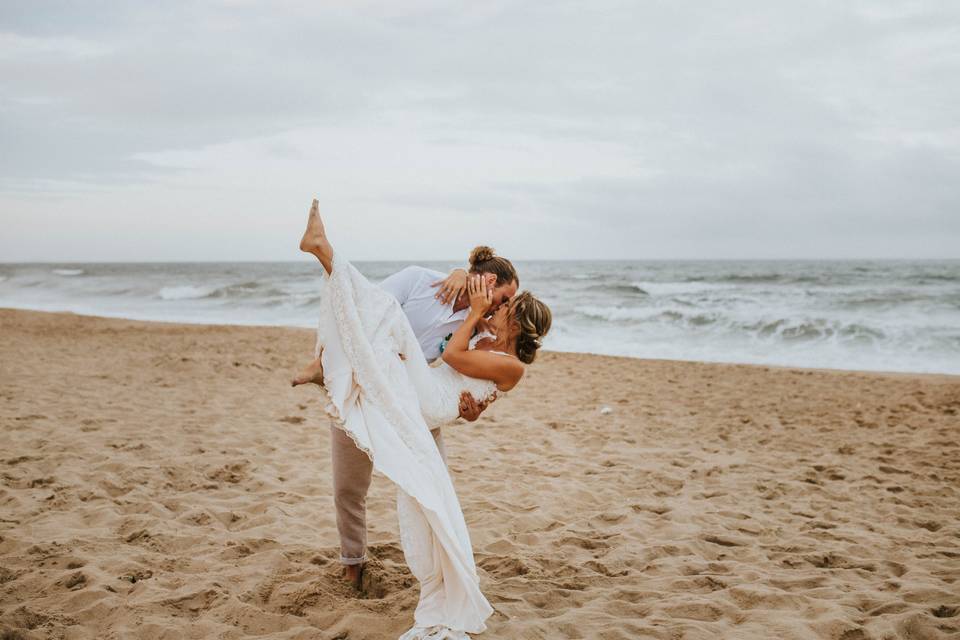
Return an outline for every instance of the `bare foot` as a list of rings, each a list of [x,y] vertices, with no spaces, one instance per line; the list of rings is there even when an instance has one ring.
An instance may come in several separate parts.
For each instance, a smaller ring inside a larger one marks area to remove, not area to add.
[[[325,230],[319,212],[317,199],[313,199],[306,228],[299,245],[300,250],[315,255],[329,273],[332,269],[331,263],[333,250],[325,234]]]
[[[363,564],[355,564],[353,565],[345,565],[343,575],[344,579],[354,587],[358,591],[362,589],[363,568]]]
[[[324,385],[322,360],[317,358],[312,361],[296,376],[291,381],[291,386],[295,387],[302,384],[313,383],[322,386]]]

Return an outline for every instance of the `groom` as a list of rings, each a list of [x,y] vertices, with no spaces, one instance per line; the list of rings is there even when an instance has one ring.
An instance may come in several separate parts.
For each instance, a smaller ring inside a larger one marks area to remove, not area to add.
[[[467,272],[458,268],[448,277],[439,272],[417,266],[410,266],[387,278],[379,285],[396,298],[407,317],[428,363],[439,358],[448,339],[464,320],[469,311],[469,299],[465,289]],[[372,477],[372,462],[342,429],[331,426],[331,441],[334,493],[338,529],[341,543],[341,561],[345,566],[345,578],[357,588],[361,587],[366,545],[365,501]],[[477,247],[471,252],[469,273],[482,275],[493,292],[492,313],[515,294],[519,285],[517,274],[510,260],[497,256],[489,247]],[[486,406],[477,404],[472,395],[463,393],[460,400],[460,417],[474,422]],[[310,382],[322,384],[322,369],[309,368],[292,381],[294,385]],[[437,428],[431,431],[442,458],[446,463],[446,453],[441,431]],[[449,300],[451,291],[460,293],[453,300]]]

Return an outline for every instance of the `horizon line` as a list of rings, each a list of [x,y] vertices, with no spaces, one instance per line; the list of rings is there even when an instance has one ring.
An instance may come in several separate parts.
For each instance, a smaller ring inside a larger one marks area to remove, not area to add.
[[[812,257],[768,258],[736,258],[722,257],[692,258],[679,257],[675,258],[515,258],[512,262],[565,262],[569,263],[582,262],[605,263],[628,262],[869,262],[960,262],[960,257]],[[277,259],[225,259],[215,260],[159,259],[137,260],[107,259],[109,260],[73,260],[61,261],[39,260],[13,261],[0,261],[0,266],[27,265],[105,264],[290,264],[309,261],[302,259],[281,260]],[[350,259],[356,263],[436,262],[450,263],[465,262],[462,258],[397,258],[387,259]]]

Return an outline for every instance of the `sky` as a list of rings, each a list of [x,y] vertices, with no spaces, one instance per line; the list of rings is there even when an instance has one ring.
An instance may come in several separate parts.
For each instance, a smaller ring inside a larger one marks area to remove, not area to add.
[[[457,259],[482,243],[513,259],[583,259],[960,258],[960,2],[866,0],[789,2],[757,0],[722,3],[696,1],[482,2],[348,2],[216,1],[145,3],[10,0],[0,4],[0,262],[293,260],[311,198],[318,197],[334,247],[353,259]]]

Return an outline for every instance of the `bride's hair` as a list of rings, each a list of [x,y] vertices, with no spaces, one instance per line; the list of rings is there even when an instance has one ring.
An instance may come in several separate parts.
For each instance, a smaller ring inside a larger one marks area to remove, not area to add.
[[[490,273],[496,275],[496,285],[504,285],[516,281],[519,287],[519,279],[516,271],[511,262],[507,259],[496,255],[493,249],[487,246],[477,246],[471,251],[469,259],[470,273]]]
[[[529,364],[534,361],[538,350],[542,345],[542,339],[549,331],[552,321],[552,315],[549,307],[528,291],[524,291],[516,296],[514,300],[514,317],[519,325],[516,348],[517,356],[520,361]]]

